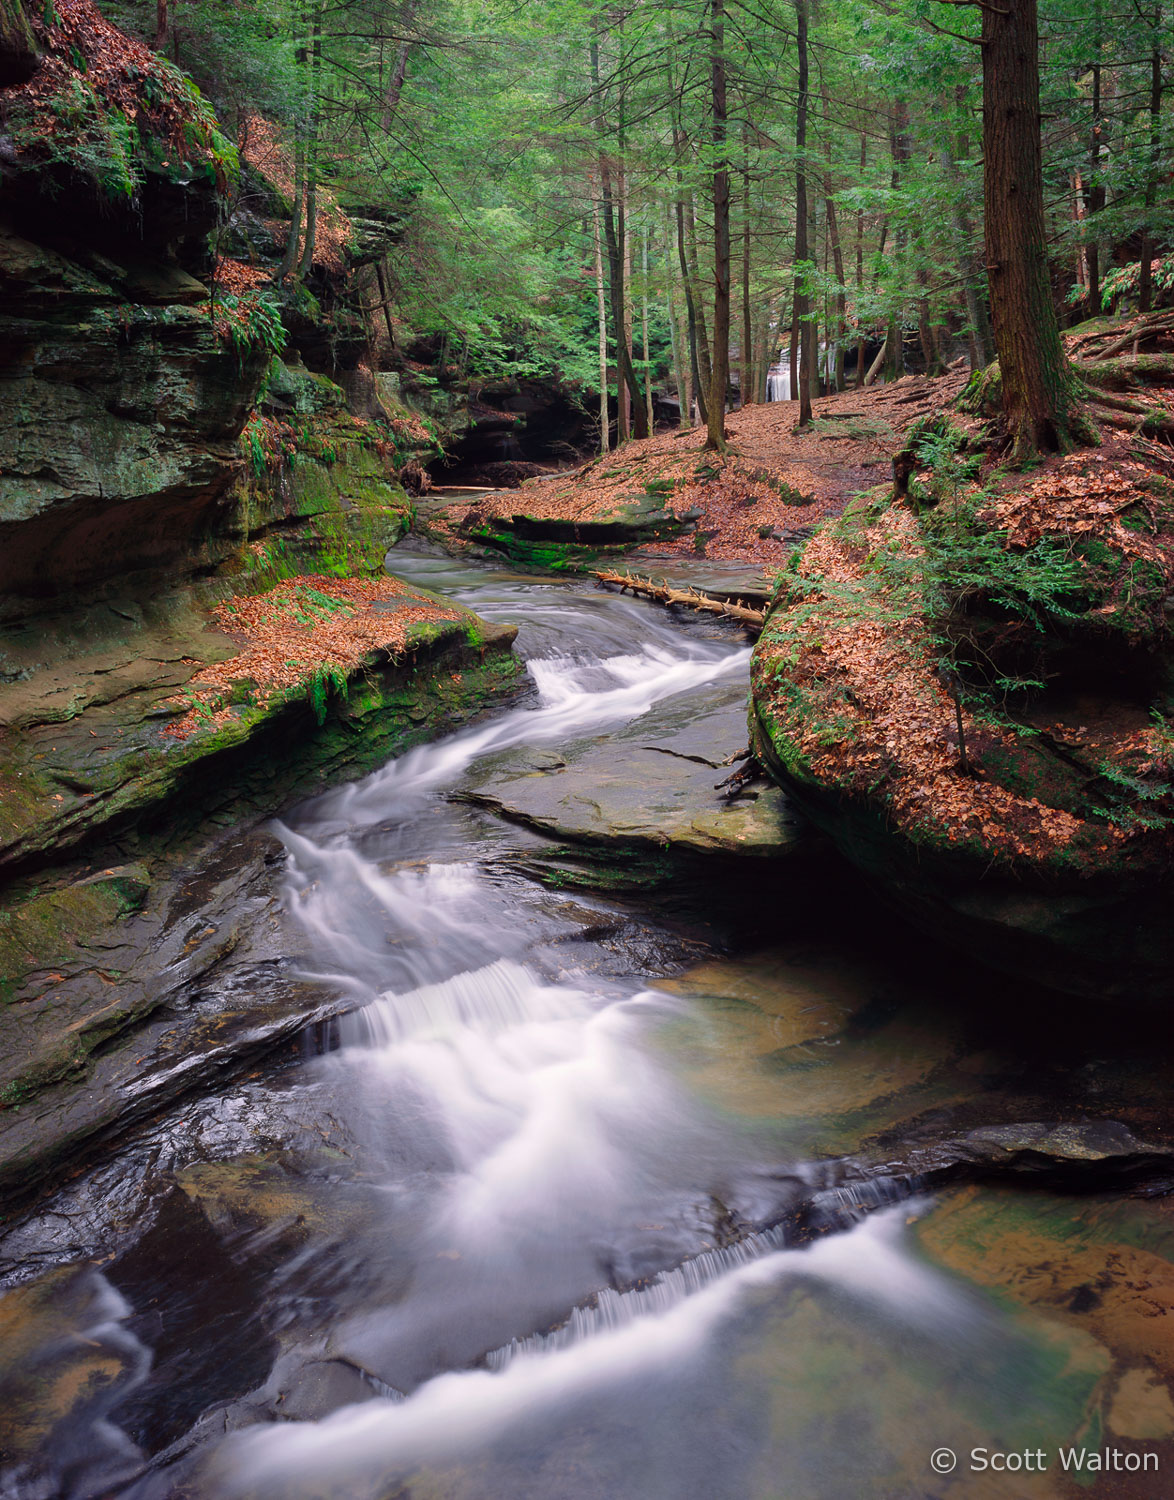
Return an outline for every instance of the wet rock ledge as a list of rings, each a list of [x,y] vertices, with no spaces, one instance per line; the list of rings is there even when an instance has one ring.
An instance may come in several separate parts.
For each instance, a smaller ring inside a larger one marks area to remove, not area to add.
[[[0,1191],[33,1189],[71,1153],[297,1029],[320,1012],[325,995],[294,976],[294,955],[272,949],[280,846],[249,828],[284,804],[462,723],[519,682],[512,629],[490,625],[455,603],[388,577],[383,560],[414,518],[384,415],[353,415],[340,384],[290,347],[277,304],[252,291],[234,297],[216,282],[207,236],[227,206],[237,163],[209,107],[179,73],[80,2],[31,23],[44,55],[31,107],[26,82],[0,88],[4,211],[0,218]],[[111,198],[61,133],[48,167],[42,112],[108,46],[129,62],[123,72],[93,67],[94,88],[118,87],[118,99],[94,98],[135,118],[142,155],[126,197]]]

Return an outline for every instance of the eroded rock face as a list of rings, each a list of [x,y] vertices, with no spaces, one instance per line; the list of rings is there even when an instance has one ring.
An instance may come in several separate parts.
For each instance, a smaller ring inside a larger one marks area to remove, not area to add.
[[[243,1056],[278,1045],[316,1016],[324,996],[289,972],[289,956],[248,942],[275,902],[266,850],[248,852],[199,899],[207,921],[185,908],[180,885],[208,870],[209,847],[296,797],[373,765],[476,714],[488,698],[515,690],[514,631],[386,581],[383,560],[413,518],[386,432],[351,414],[342,388],[292,355],[282,364],[276,304],[213,296],[209,240],[237,155],[191,82],[78,0],[63,21],[50,6],[32,28],[44,52],[41,92],[4,88],[0,106],[0,672],[0,1188],[28,1187],[98,1135],[163,1103]],[[131,186],[112,194],[87,137],[55,130],[52,99],[74,87],[91,91],[95,119],[137,119]],[[308,608],[287,613],[271,643],[269,676],[257,655],[202,689],[211,671],[239,657],[250,637],[216,609],[246,607],[272,617],[272,589],[285,583]],[[377,577],[385,581],[361,647],[339,653],[340,627],[361,605],[322,591]],[[125,66],[89,68],[111,46]]]
[[[0,229],[0,589],[8,618],[80,590],[118,583],[144,571],[188,573],[207,561],[210,541],[241,463],[236,443],[269,360],[266,350],[236,352],[219,338],[207,313],[205,288],[177,266],[126,267],[92,254],[88,263],[26,239],[11,228]]]

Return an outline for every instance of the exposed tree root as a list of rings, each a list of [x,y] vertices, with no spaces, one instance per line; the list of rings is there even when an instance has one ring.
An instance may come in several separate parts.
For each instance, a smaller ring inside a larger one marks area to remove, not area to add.
[[[1091,361],[1079,360],[1073,365],[1076,372],[1087,385],[1110,390],[1127,391],[1150,385],[1163,386],[1174,384],[1174,355],[1161,353],[1139,355],[1135,357]]]
[[[1135,320],[1123,328],[1120,324],[1108,330],[1102,329],[1076,338],[1070,345],[1070,351],[1077,360],[1107,360],[1131,347],[1136,349],[1149,340],[1166,336],[1174,337],[1174,309],[1164,308]]]
[[[605,569],[595,571],[593,576],[602,584],[618,587],[649,598],[668,606],[683,606],[733,619],[755,634],[762,630],[765,619],[765,611],[752,608],[740,602],[736,604],[720,599],[691,587],[686,589],[675,588],[663,582],[658,584],[651,578],[642,578],[638,575]]]

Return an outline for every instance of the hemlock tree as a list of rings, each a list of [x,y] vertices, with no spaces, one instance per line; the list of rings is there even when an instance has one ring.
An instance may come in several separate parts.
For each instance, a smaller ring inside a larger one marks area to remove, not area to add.
[[[1062,342],[1049,269],[1043,193],[1037,0],[942,0],[950,4],[972,6],[980,9],[983,90],[984,201],[986,262],[993,332],[1000,369],[1002,409],[1018,460],[1038,450],[1061,450],[1069,445],[1074,384]]]

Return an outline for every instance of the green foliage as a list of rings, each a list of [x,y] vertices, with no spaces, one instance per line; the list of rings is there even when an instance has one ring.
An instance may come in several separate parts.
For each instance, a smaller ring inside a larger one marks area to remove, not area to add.
[[[279,355],[285,347],[286,337],[279,306],[273,296],[268,291],[252,291],[240,295],[228,294],[219,297],[207,307],[218,336],[235,350],[242,368],[249,355],[260,350],[268,350],[272,356]]]
[[[979,601],[1024,620],[1042,632],[1059,621],[1076,619],[1087,601],[1088,573],[1067,542],[1046,537],[1027,550],[1007,549],[1002,537],[977,523],[973,505],[948,513],[937,511],[923,523],[924,556],[917,565],[923,584],[926,611],[933,617],[958,612]]]
[[[346,702],[349,690],[349,683],[347,674],[339,668],[331,665],[323,665],[315,669],[307,684],[307,694],[318,724],[324,724],[327,714],[331,693]]]
[[[1102,283],[1102,305],[1107,311],[1121,296],[1135,296],[1139,290],[1141,267],[1140,262],[1132,262],[1109,271]],[[1152,272],[1153,286],[1157,293],[1174,291],[1174,254],[1157,261],[1153,266]]]

